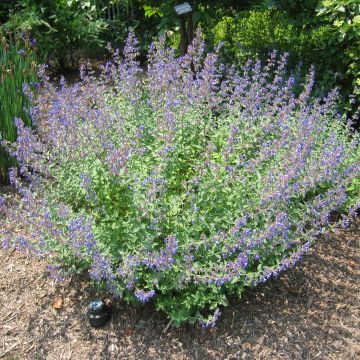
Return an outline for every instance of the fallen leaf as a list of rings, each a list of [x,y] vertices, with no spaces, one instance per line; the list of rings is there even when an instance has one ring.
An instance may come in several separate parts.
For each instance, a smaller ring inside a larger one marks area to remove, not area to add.
[[[352,260],[349,261],[349,266],[354,269],[356,266],[356,262]]]
[[[57,310],[62,308],[63,304],[63,300],[61,298],[57,297],[52,301],[52,306],[55,310],[56,308]]]
[[[124,336],[128,337],[129,336],[133,335],[134,331],[134,328],[130,327],[127,327],[124,332]]]

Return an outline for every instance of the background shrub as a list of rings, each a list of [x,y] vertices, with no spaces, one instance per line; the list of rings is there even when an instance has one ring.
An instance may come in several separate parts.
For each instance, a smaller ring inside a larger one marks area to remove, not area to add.
[[[62,1],[56,0],[45,1],[33,0],[21,0],[17,5],[13,12],[11,12],[8,20],[3,27],[8,30],[19,33],[26,31],[31,33],[38,40],[39,56],[45,61],[49,63],[56,69],[62,69],[77,66],[80,57],[87,54],[89,50],[102,45],[102,41],[100,36],[101,32],[105,30],[106,24],[100,17],[100,9],[97,9],[95,1],[75,0]]]
[[[214,28],[214,43],[224,42],[224,49],[227,62],[231,60],[241,64],[250,57],[266,59],[271,51],[275,49],[284,52],[296,47],[299,42],[295,26],[289,23],[284,13],[267,10],[253,10],[241,12],[235,17],[224,17],[218,22]]]
[[[266,59],[270,51],[276,49],[282,52],[289,52],[289,65],[291,69],[295,69],[302,63],[303,70],[309,68],[313,63],[316,67],[318,96],[322,96],[332,88],[336,86],[341,90],[345,107],[353,110],[359,105],[358,82],[359,47],[360,41],[359,22],[360,6],[357,1],[306,1],[276,0],[274,1],[264,1],[262,6],[226,15],[219,20],[214,20],[213,26],[208,34],[208,38],[216,44],[223,40],[224,44],[222,55],[228,63],[235,61],[240,64],[248,58],[257,58]],[[352,93],[357,93],[354,105],[349,104],[348,96]]]
[[[320,2],[317,12],[318,21],[322,24],[329,24],[332,30],[332,36],[329,42],[329,52],[331,57],[337,59],[340,75],[344,81],[350,81],[358,96],[360,94],[358,88],[360,85],[360,6],[359,2],[355,0],[345,1],[339,1],[327,0]]]
[[[218,61],[218,52],[204,54],[204,45],[199,32],[186,57],[176,58],[163,37],[150,47],[146,77],[137,61],[136,39],[130,35],[124,49],[124,59],[115,51],[113,62],[106,63],[101,79],[97,80],[82,70],[82,82],[68,87],[62,79],[59,90],[50,85],[44,76],[44,88],[31,110],[38,132],[26,127],[20,119],[16,121],[19,137],[15,144],[4,144],[20,163],[19,175],[14,168],[10,178],[20,195],[18,208],[9,209],[4,198],[0,202],[5,222],[12,224],[1,228],[0,237],[4,246],[14,246],[29,253],[47,257],[52,263],[51,271],[61,276],[69,272],[88,270],[92,280],[128,302],[143,303],[151,300],[176,323],[200,321],[204,326],[213,326],[230,294],[241,295],[246,288],[263,282],[295,264],[308,249],[315,238],[328,222],[331,212],[344,206],[354,193],[347,193],[346,189],[355,182],[359,172],[359,135],[350,130],[336,110],[336,90],[321,100],[310,98],[315,74],[310,73],[299,96],[294,96],[295,77],[286,75],[286,54],[279,59],[274,52],[266,64],[248,61],[239,72],[225,69]],[[18,228],[26,229],[26,234],[19,236]],[[351,201],[358,205],[358,197]]]
[[[145,60],[148,47],[155,37],[168,33],[170,42],[173,47],[178,47],[180,40],[180,20],[174,11],[175,0],[166,1],[144,0],[72,0],[68,1],[60,0],[20,0],[0,3],[0,21],[4,23],[4,27],[12,31],[30,31],[38,38],[39,52],[45,62],[50,62],[57,70],[76,66],[81,57],[96,57],[107,55],[104,45],[108,41],[115,47],[121,46],[130,30],[135,32],[140,40],[139,49],[143,61]],[[205,28],[209,26],[213,19],[218,18],[219,14],[231,13],[236,10],[250,8],[255,2],[248,0],[239,2],[232,0],[213,1],[205,0],[194,0],[190,2],[193,8],[192,17],[194,25],[201,25]]]

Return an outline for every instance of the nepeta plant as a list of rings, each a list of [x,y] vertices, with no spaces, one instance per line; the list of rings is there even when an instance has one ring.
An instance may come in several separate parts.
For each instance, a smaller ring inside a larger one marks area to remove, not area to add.
[[[59,90],[52,86],[43,74],[43,89],[32,109],[32,116],[37,132],[25,127],[21,120],[16,120],[19,137],[15,144],[4,144],[21,166],[11,171],[10,177],[19,194],[17,207],[7,207],[4,198],[0,204],[7,225],[0,231],[4,246],[14,246],[29,253],[50,258],[50,274],[60,278],[68,272],[87,270],[92,280],[128,302],[153,302],[178,324],[185,320],[213,327],[220,314],[219,306],[227,304],[227,296],[242,293],[246,287],[257,285],[293,266],[309,248],[314,239],[328,222],[330,213],[347,203],[347,186],[359,175],[359,138],[336,112],[336,90],[323,99],[310,99],[315,76],[312,69],[300,95],[294,96],[294,78],[286,75],[286,54],[279,59],[274,52],[266,64],[247,62],[239,72],[225,69],[217,60],[217,52],[205,54],[199,32],[185,56],[176,59],[163,38],[149,48],[148,67],[145,73],[137,61],[136,39],[130,34],[122,57],[115,51],[113,61],[105,65],[100,80],[83,69],[81,83],[69,87],[62,79]],[[23,229],[23,236],[18,236],[17,228]]]

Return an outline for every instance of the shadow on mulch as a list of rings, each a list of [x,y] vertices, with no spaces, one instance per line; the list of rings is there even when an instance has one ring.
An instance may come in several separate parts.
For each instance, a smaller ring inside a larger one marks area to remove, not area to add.
[[[144,307],[130,307],[123,303],[115,304],[113,319],[103,329],[95,330],[89,326],[85,315],[87,302],[97,293],[93,288],[79,278],[73,278],[60,286],[53,283],[47,276],[44,263],[27,257],[14,251],[0,250],[0,358],[11,359],[156,359],[248,359],[360,359],[360,253],[359,249],[360,219],[350,230],[336,229],[326,238],[321,238],[312,251],[296,269],[286,272],[282,276],[246,293],[241,300],[231,299],[215,329],[209,330],[186,325],[178,328],[170,328],[163,333],[168,321],[164,315],[155,311],[151,304]],[[60,298],[61,308],[55,311],[51,303]]]

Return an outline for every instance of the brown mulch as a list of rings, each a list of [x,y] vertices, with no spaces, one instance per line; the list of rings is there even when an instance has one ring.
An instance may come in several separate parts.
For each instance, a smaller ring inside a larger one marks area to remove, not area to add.
[[[166,332],[162,332],[168,323],[164,315],[155,311],[151,305],[143,307],[130,307],[123,303],[112,304],[115,308],[113,318],[104,328],[97,330],[90,327],[85,316],[87,303],[97,292],[81,278],[73,278],[60,285],[54,283],[47,275],[45,263],[25,256],[15,251],[0,250],[0,358],[11,359],[174,359],[333,359],[360,359],[360,224],[359,220],[348,230],[336,229],[326,238],[319,239],[313,250],[296,269],[290,271],[260,287],[248,291],[241,300],[232,300],[219,321],[216,328],[210,331],[198,327],[185,325],[178,328],[170,327]]]

